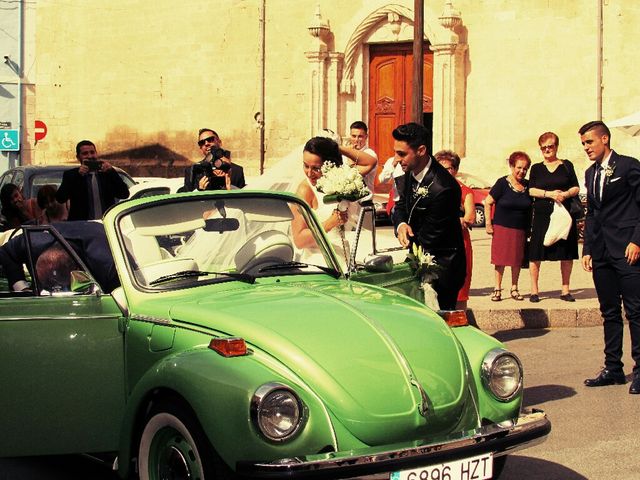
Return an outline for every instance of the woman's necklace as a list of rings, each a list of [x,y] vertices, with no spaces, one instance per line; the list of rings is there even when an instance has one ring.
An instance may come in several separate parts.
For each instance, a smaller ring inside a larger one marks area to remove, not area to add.
[[[522,193],[526,191],[526,187],[517,180],[511,175],[509,175],[507,179],[509,185],[512,190],[518,193]]]

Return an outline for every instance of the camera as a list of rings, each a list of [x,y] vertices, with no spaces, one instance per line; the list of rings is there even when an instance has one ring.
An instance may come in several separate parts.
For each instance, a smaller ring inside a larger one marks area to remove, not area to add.
[[[226,173],[230,170],[231,167],[230,164],[224,161],[222,157],[230,158],[231,154],[230,151],[221,148],[213,145],[210,151],[205,160],[210,160],[213,169],[220,170]]]
[[[218,190],[225,189],[226,185],[225,177],[213,174],[214,170],[220,171],[226,173],[231,169],[231,165],[222,159],[223,157],[230,158],[231,153],[227,150],[214,146],[213,146],[203,161],[193,166],[192,172],[194,185],[198,183],[201,177],[205,176],[210,180],[206,190]]]
[[[88,167],[90,172],[98,172],[100,169],[102,165],[102,161],[98,160],[84,160],[83,164]]]

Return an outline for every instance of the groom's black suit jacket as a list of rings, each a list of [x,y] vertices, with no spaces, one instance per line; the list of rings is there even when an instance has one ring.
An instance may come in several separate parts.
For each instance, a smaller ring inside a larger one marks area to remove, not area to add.
[[[461,189],[456,179],[433,158],[429,169],[420,184],[414,187],[415,180],[410,172],[405,173],[404,178],[396,182],[403,187],[399,193],[400,197],[394,208],[393,221],[396,230],[401,223],[406,223],[412,228],[414,235],[412,241],[434,256],[438,264],[443,268],[434,285],[441,308],[455,307],[455,298],[464,281],[466,271],[464,245],[460,219]],[[424,196],[418,196],[415,192],[423,187],[429,192]],[[453,307],[450,306],[453,297]]]
[[[632,157],[618,155],[614,150],[609,160],[610,177],[606,175],[600,202],[596,199],[593,190],[596,164],[591,165],[585,172],[585,180],[587,191],[587,213],[585,221],[585,235],[583,251],[583,255],[591,255],[594,260],[603,259],[606,250],[614,259],[624,257],[627,245],[632,242],[640,246],[640,162]]]

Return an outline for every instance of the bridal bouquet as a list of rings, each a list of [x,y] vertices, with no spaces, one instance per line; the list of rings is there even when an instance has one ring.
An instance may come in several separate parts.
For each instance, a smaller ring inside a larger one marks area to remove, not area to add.
[[[437,279],[442,267],[436,261],[433,255],[423,250],[421,246],[413,244],[411,252],[408,254],[407,259],[415,274],[420,280],[420,285],[424,293],[424,298],[425,304],[435,311],[439,310],[439,305],[437,299],[437,295],[431,284]]]
[[[351,167],[346,165],[338,166],[330,162],[324,162],[321,168],[322,172],[322,176],[317,180],[316,187],[319,191],[325,194],[323,201],[328,204],[329,203],[348,201],[356,201],[370,194],[370,192],[364,183],[363,178],[357,168]]]

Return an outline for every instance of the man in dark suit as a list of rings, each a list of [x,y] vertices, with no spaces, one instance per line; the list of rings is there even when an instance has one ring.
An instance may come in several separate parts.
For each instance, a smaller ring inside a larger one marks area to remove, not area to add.
[[[397,179],[397,184],[402,187],[393,214],[393,220],[398,239],[402,246],[411,248],[414,243],[435,257],[435,261],[441,268],[433,285],[438,297],[440,309],[453,310],[456,306],[457,295],[464,282],[466,270],[466,263],[463,239],[459,216],[461,192],[460,186],[452,175],[430,156],[428,149],[429,141],[428,131],[421,125],[414,123],[409,123],[396,128],[393,132],[395,157],[400,159],[400,165],[405,173],[404,178]]]
[[[25,280],[24,267],[31,268],[30,256],[36,268],[41,288],[47,288],[49,279],[44,278],[43,270],[39,267],[48,267],[48,271],[57,264],[58,268],[67,263],[76,264],[71,259],[59,254],[64,252],[62,245],[53,235],[45,231],[39,231],[28,234],[30,244],[28,249],[26,244],[27,235],[17,235],[0,247],[0,262],[11,289],[15,291],[21,291],[30,287]],[[119,281],[112,254],[108,244],[103,224],[95,221],[65,221],[51,224],[70,245],[82,260],[101,287],[106,293],[110,292],[119,285]],[[70,269],[80,269],[74,266]]]
[[[217,133],[211,129],[203,128],[198,131],[198,145],[205,158],[185,170],[185,175],[184,184],[179,191],[208,190],[217,190],[221,189],[242,188],[246,185],[243,169],[240,165],[232,163],[230,159],[230,152],[226,150],[222,149],[222,141]],[[211,168],[217,163],[221,163],[221,168]],[[219,155],[215,153],[219,151]]]
[[[622,359],[623,324],[621,302],[624,303],[631,336],[632,350],[631,354],[635,364],[629,394],[640,394],[640,262],[640,163],[637,159],[617,154],[610,147],[611,134],[607,126],[601,121],[594,121],[586,124],[580,128],[581,142],[590,160],[594,162],[585,172],[585,180],[587,191],[587,210],[582,265],[586,271],[592,271],[604,326],[604,343],[605,367],[595,378],[585,380],[585,386],[594,387],[626,383]]]
[[[76,157],[80,163],[80,167],[71,169],[64,172],[62,182],[56,193],[56,200],[60,203],[70,202],[68,220],[84,220],[101,219],[105,211],[116,203],[118,199],[126,199],[129,195],[128,187],[110,163],[102,160],[98,160],[96,148],[93,142],[86,140],[81,140],[76,147]]]

